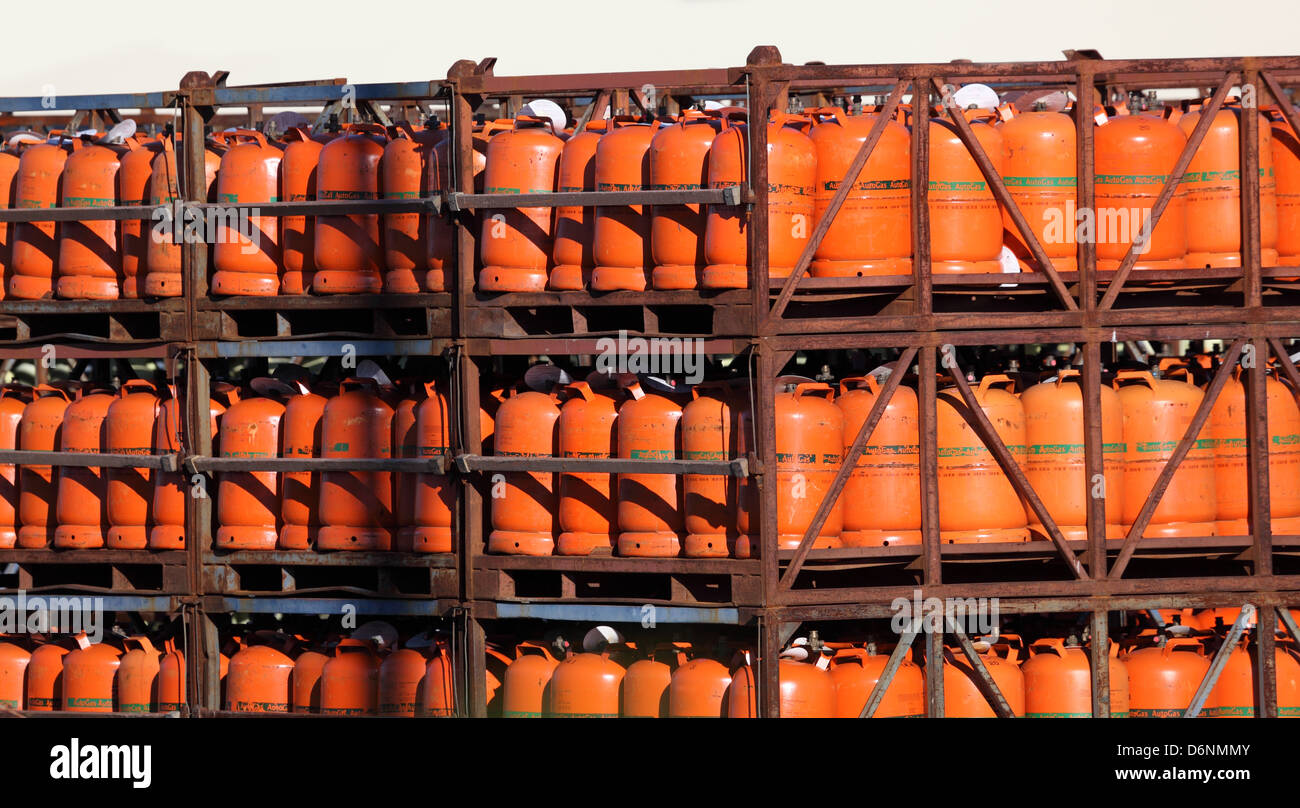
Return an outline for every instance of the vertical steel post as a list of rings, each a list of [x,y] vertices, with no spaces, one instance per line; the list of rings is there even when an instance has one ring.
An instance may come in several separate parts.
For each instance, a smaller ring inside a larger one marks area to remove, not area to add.
[[[1277,608],[1273,605],[1258,605],[1256,615],[1257,620],[1255,649],[1256,657],[1256,717],[1277,718],[1279,713],[1276,662],[1277,654],[1276,646]]]
[[[929,77],[916,76],[912,84],[911,174],[912,242],[913,252],[914,306],[917,314],[927,318],[933,311],[932,276],[930,263],[931,245],[928,202],[929,150]]]

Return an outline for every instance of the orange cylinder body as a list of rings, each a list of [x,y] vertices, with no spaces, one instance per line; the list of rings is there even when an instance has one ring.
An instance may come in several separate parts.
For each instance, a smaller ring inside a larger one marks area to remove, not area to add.
[[[317,547],[322,550],[351,550],[386,551],[392,548],[395,519],[392,474],[387,471],[321,472],[320,505],[322,525],[318,534]],[[393,409],[359,380],[345,380],[340,387],[339,393],[326,404],[322,418],[322,453],[325,458],[392,458],[392,427]]]
[[[1128,669],[1130,690],[1130,716],[1137,718],[1162,718],[1181,717],[1188,707],[1210,665],[1200,641],[1190,638],[1171,638],[1162,645],[1142,647],[1129,653],[1125,661]]]
[[[551,716],[551,679],[558,662],[543,644],[526,642],[516,646],[516,658],[505,671],[502,687],[502,706],[503,718],[538,718]]]
[[[598,549],[608,551],[614,547],[615,507],[613,473],[567,472],[559,475],[558,521],[560,530],[555,551],[561,555],[588,555]],[[616,404],[611,394],[593,390],[588,383],[579,381],[567,386],[564,394],[567,399],[561,408],[557,424],[558,456],[577,458],[610,458],[615,456]]]
[[[54,221],[15,223],[12,227],[12,251],[9,257],[8,297],[22,299],[37,299],[53,297],[54,273],[58,255],[57,226]],[[58,206],[60,181],[68,155],[64,146],[53,143],[41,143],[25,148],[20,158],[17,174],[13,181],[13,207],[21,209],[53,208]]]
[[[420,695],[418,715],[425,717],[450,717],[456,714],[455,681],[450,651],[445,642],[439,642],[432,651],[431,657],[426,670],[423,688]]]
[[[151,506],[152,526],[149,533],[149,549],[185,549],[185,513],[186,501],[191,492],[191,479],[182,471],[173,472],[156,470],[152,474],[154,481]],[[183,444],[180,403],[173,390],[170,398],[160,404],[155,424],[154,445],[159,454],[175,453],[180,451]],[[218,449],[220,440],[218,420],[226,409],[215,400],[209,399],[210,431]]]
[[[18,467],[12,464],[0,464],[0,549],[13,549],[17,544],[17,530],[20,500]],[[26,388],[16,385],[6,385],[0,388],[0,450],[11,450],[19,448],[20,432],[23,414],[32,399]]]
[[[698,657],[678,666],[673,672],[668,691],[668,716],[674,718],[717,718],[726,716],[726,697],[732,678],[726,666],[713,659]]]
[[[444,553],[454,552],[453,535],[453,515],[456,503],[456,489],[446,474],[421,473],[414,476],[413,502],[413,523],[410,545],[413,552]],[[425,385],[426,396],[418,405],[415,412],[415,456],[427,459],[447,454],[450,444],[450,418],[449,403],[440,382],[431,382]]]
[[[378,681],[381,662],[370,646],[360,640],[344,639],[336,647],[333,655],[325,665],[321,674],[320,711],[322,715],[376,715],[378,706]]]
[[[1069,644],[1059,638],[1045,638],[1035,641],[1030,647],[1030,657],[1021,665],[1025,686],[1025,716],[1032,718],[1087,718],[1093,715],[1091,696],[1091,664],[1088,650],[1077,645]],[[1110,718],[1123,718],[1129,715],[1129,692],[1127,666],[1117,658],[1112,658],[1109,663],[1110,691]]]
[[[1285,266],[1295,266],[1300,263],[1300,140],[1280,112],[1272,113],[1271,135],[1272,159],[1275,175],[1275,181],[1278,264]]]
[[[1025,411],[1027,459],[1022,471],[1067,540],[1087,539],[1086,517],[1090,493],[1094,488],[1087,479],[1084,455],[1085,426],[1081,378],[1078,371],[1062,369],[1056,378],[1031,387],[1020,396]],[[1124,455],[1123,410],[1118,396],[1112,388],[1101,387],[1103,466],[1106,493],[1106,533],[1109,539],[1123,538],[1121,493],[1124,488]],[[1035,514],[1027,509],[1031,532],[1036,539],[1050,538]]]
[[[1156,379],[1146,372],[1121,371],[1117,374],[1118,392],[1123,409],[1126,450],[1123,518],[1126,532],[1138,515],[1158,476],[1191,422],[1203,392],[1188,382],[1168,378]],[[1216,509],[1214,452],[1206,429],[1179,466],[1152,517],[1145,536],[1214,536]]]
[[[290,711],[291,686],[290,679],[296,669],[293,660],[280,651],[265,645],[256,645],[243,648],[231,658],[226,679],[226,709],[236,712],[271,713],[286,713]]]
[[[217,242],[213,249],[214,268],[210,290],[215,295],[275,296],[279,293],[281,278],[281,238],[278,218],[271,216],[241,216],[236,227],[228,226],[232,217],[224,216],[219,220],[216,231]],[[241,130],[234,134],[234,142],[221,159],[216,185],[218,203],[228,205],[254,204],[276,202],[282,198],[280,183],[282,149],[269,143],[259,131]]]
[[[64,222],[59,230],[59,252],[55,295],[67,299],[113,300],[120,297],[121,260],[118,242],[118,223],[110,220]],[[118,149],[96,144],[89,144],[75,150],[67,159],[61,178],[60,201],[62,207],[79,208],[112,207],[117,203],[117,175],[120,164]]]
[[[551,679],[553,715],[557,717],[616,718],[620,716],[625,668],[608,657],[608,653],[579,653],[567,657],[555,667]]]
[[[699,285],[705,262],[704,244],[707,216],[704,206],[699,204],[655,205],[652,213],[650,233],[652,263],[651,282],[654,289],[693,289]],[[708,187],[708,157],[714,138],[726,124],[726,120],[687,111],[672,125],[658,130],[649,146],[649,189],[654,190],[700,190]]]
[[[930,123],[929,201],[932,272],[951,274],[968,273],[977,274],[1001,272],[1000,256],[1003,243],[1002,210],[978,165],[958,136],[956,126],[947,121],[932,119]],[[1002,136],[995,127],[989,125],[986,112],[968,112],[973,132],[998,173],[1002,175]]]
[[[846,483],[840,498],[843,509],[842,544],[852,547],[921,543],[918,405],[915,390],[900,385],[895,391],[867,441],[854,469]],[[842,444],[846,455],[879,397],[881,388],[874,376],[842,379],[837,404],[844,417]]]
[[[18,468],[19,487],[18,514],[20,525],[17,536],[17,546],[28,549],[42,548],[50,545],[54,537],[58,485],[56,472],[53,466],[39,465],[23,465]],[[24,408],[18,434],[18,449],[32,451],[56,451],[59,447],[65,412],[71,402],[69,395],[61,389],[47,385],[37,385],[35,389],[36,398]]]
[[[976,684],[977,678],[973,668],[960,649],[946,648],[944,655],[944,716],[948,718],[985,718],[996,717],[996,713]],[[989,648],[976,645],[981,661],[995,682],[1015,717],[1023,717],[1026,711],[1024,674],[1014,660],[1009,658],[1009,649]]]
[[[25,692],[26,698],[26,709],[33,711],[63,711],[63,663],[70,650],[61,643],[48,642],[38,646],[32,653],[30,661],[27,667]]]
[[[650,253],[650,211],[643,205],[597,206],[594,223],[593,252],[595,263],[590,282],[591,288],[596,291],[629,290],[638,291],[646,289],[651,264]],[[596,191],[643,191],[649,184],[649,152],[657,127],[649,124],[617,125],[598,141],[594,162]]]
[[[873,649],[852,647],[837,650],[831,660],[830,671],[835,688],[835,717],[858,719],[889,660],[889,654],[877,654]],[[873,716],[916,718],[925,717],[926,710],[924,677],[920,667],[912,662],[910,651],[897,670]]]
[[[416,293],[433,290],[427,288],[429,254],[429,216],[421,212],[385,214],[383,224],[385,259],[384,291],[392,293]],[[429,162],[436,142],[446,136],[446,131],[433,128],[417,130],[400,124],[392,140],[386,145],[380,162],[383,199],[423,199],[432,196],[428,183],[433,175],[429,168]]]
[[[1077,271],[1075,202],[1077,185],[1076,128],[1071,116],[1062,112],[1028,111],[1014,116],[996,126],[1002,138],[1002,178],[1006,188],[1057,272]],[[1003,210],[1005,242],[1018,259],[1022,271],[1042,271],[1008,212]]]
[[[20,162],[20,154],[16,147],[0,147],[0,209],[7,209],[13,206],[15,195],[15,182]],[[12,273],[11,260],[15,225],[8,222],[0,223],[0,300],[2,300]]]
[[[182,243],[173,243],[173,235],[179,235],[183,238],[185,222],[176,218],[177,202],[183,198],[181,179],[186,169],[184,158],[178,159],[177,149],[183,149],[183,142],[179,138],[174,143],[170,140],[165,141],[160,154],[153,160],[149,189],[150,204],[156,207],[165,206],[170,212],[170,217],[152,226],[148,236],[146,271],[142,288],[145,297],[178,297],[182,295],[181,276],[181,263]],[[205,200],[211,201],[221,157],[211,149],[205,149]]]
[[[120,665],[122,653],[117,647],[104,643],[90,643],[83,634],[78,639],[78,647],[64,656],[62,670],[62,710],[70,712],[107,713],[114,711],[116,700],[116,675]]]
[[[1092,235],[1096,243],[1098,269],[1109,272],[1117,269],[1134,240],[1148,223],[1150,213],[1167,177],[1171,173],[1186,142],[1186,137],[1176,125],[1156,117],[1145,115],[1122,115],[1113,117],[1095,130],[1095,205],[1097,213]],[[1187,189],[1180,183],[1133,269],[1178,269],[1183,267],[1187,249]]]
[[[688,557],[727,557],[733,553],[738,540],[737,516],[740,491],[738,479],[728,474],[685,474],[682,479],[685,536],[682,553]],[[692,401],[682,409],[681,426],[682,453],[685,460],[726,461],[738,456],[740,410],[737,405],[741,396],[735,395],[724,385],[699,384],[691,387]]]
[[[488,210],[483,214],[480,255],[483,267],[479,275],[479,290],[489,292],[524,292],[545,290],[547,283],[547,271],[553,247],[552,208],[523,208]],[[487,157],[484,175],[484,191],[490,194],[547,193],[556,190],[557,166],[564,143],[550,131],[547,119],[519,116],[513,129],[493,136],[487,143]]]
[[[905,127],[890,120],[817,250],[810,266],[813,277],[842,277],[911,274],[910,169],[910,137]],[[861,145],[865,143],[879,115],[848,116],[836,106],[811,111],[817,123],[809,134],[817,150],[814,222],[819,222],[825,215]]]
[[[430,217],[429,243],[430,251],[426,283],[430,290],[445,289],[455,253],[455,242],[459,228],[450,219],[441,217]],[[487,146],[493,134],[514,129],[514,121],[507,119],[500,121],[488,121],[480,126],[476,125],[471,134],[472,145],[471,158],[471,183],[466,183],[464,188],[472,188],[475,193],[483,193]],[[435,173],[430,180],[430,188],[434,194],[439,194],[451,184],[448,150],[455,146],[449,136],[438,141],[434,148],[435,159],[429,161],[430,171]],[[481,230],[482,216],[476,212],[469,219],[471,229]]]
[[[779,663],[779,671],[781,695],[781,718],[833,718],[836,714],[836,683],[826,666],[830,660],[819,658],[816,663],[781,659]]]
[[[559,290],[581,290],[588,286],[595,263],[594,254],[594,223],[596,212],[594,207],[562,206],[555,210],[555,227],[552,257],[554,265],[549,278],[549,288]],[[594,162],[597,146],[608,125],[606,120],[588,121],[583,131],[565,140],[557,168],[557,190],[562,193],[597,191]]]
[[[157,711],[162,712],[178,712],[187,701],[185,665],[184,655],[176,648],[173,640],[169,639],[164,642],[165,650],[159,662],[159,670],[157,678]],[[228,668],[228,661],[223,654],[220,660],[220,675],[223,687]]]
[[[281,254],[283,269],[281,278],[280,293],[288,295],[302,295],[312,288],[315,271],[315,216],[283,216],[279,221]],[[317,193],[318,162],[324,142],[312,138],[306,130],[295,128],[285,133],[286,144],[280,164],[280,186],[282,200],[289,202],[315,201]]]
[[[416,717],[419,694],[426,672],[427,659],[416,649],[404,648],[395,651],[387,656],[380,665],[378,677],[378,714],[387,716]]]
[[[1181,184],[1186,184],[1187,248],[1186,265],[1190,268],[1225,267],[1242,267],[1241,209],[1240,118],[1246,112],[1239,107],[1219,109],[1191,161]],[[1278,235],[1276,181],[1273,164],[1272,129],[1263,113],[1253,110],[1249,113],[1257,116],[1261,266],[1266,267],[1276,266],[1278,261],[1277,241]],[[1201,111],[1191,111],[1178,119],[1178,125],[1189,138],[1201,117]]]
[[[1248,520],[1249,501],[1247,483],[1246,387],[1238,372],[1224,386],[1212,409],[1207,426],[1214,449],[1216,507],[1216,534],[1234,536],[1250,535]],[[1300,408],[1289,389],[1271,374],[1267,378],[1269,489],[1272,530],[1280,535],[1300,531]]]
[[[116,675],[117,711],[127,713],[146,713],[158,711],[158,680],[161,654],[155,649],[147,637],[139,636],[122,640],[126,651],[121,656]]]
[[[315,273],[312,280],[312,291],[319,294],[373,294],[382,291],[382,270],[384,258],[379,213],[317,216],[314,231],[314,253]],[[329,140],[320,151],[317,169],[317,200],[371,200],[379,198],[380,162],[388,139],[383,128],[376,125],[351,125],[342,136]]]
[[[215,541],[217,547],[234,550],[275,550],[278,534],[278,519],[280,512],[280,481],[277,472],[257,471],[229,471],[221,474],[217,492],[217,508],[218,526]],[[220,457],[252,459],[280,457],[280,428],[285,406],[272,399],[259,397],[241,400],[231,406],[220,419]]]
[[[1208,696],[1201,714],[1206,717],[1255,717],[1257,677],[1256,663],[1257,647],[1241,643],[1230,652],[1227,662],[1214,687]],[[1279,717],[1300,717],[1300,658],[1294,648],[1279,644],[1275,652],[1275,663],[1277,687],[1277,713]]]
[[[941,541],[952,543],[1019,542],[1028,540],[1026,508],[1008,478],[973,428],[960,413],[966,407],[958,392],[950,387],[939,394],[937,407],[938,455],[938,480]],[[993,385],[1011,385],[1011,379],[1003,375],[988,374],[974,391],[977,400],[1016,462],[1023,469],[1027,462],[1025,416],[1023,404],[1011,391]]]
[[[16,710],[24,709],[25,703],[24,689],[26,674],[31,658],[31,653],[18,645],[11,642],[0,641],[0,707]]]
[[[110,525],[106,540],[107,547],[121,549],[145,549],[148,544],[151,499],[153,495],[153,471],[147,468],[113,468],[104,470],[107,476],[107,517]],[[154,385],[144,380],[127,380],[122,386],[117,397],[109,407],[104,420],[105,452],[112,454],[151,455],[155,453],[156,420],[160,407]]]
[[[317,538],[320,526],[319,489],[320,472],[300,471],[281,474],[281,526],[278,545],[285,550],[306,550],[312,547]],[[321,421],[328,399],[308,391],[288,398],[280,424],[281,438],[281,456],[287,458],[317,458],[322,456]]]
[[[686,662],[687,643],[672,643],[658,645],[650,657],[638,660],[627,667],[623,682],[623,696],[621,716],[627,718],[664,718],[669,716],[669,690],[674,670]]]
[[[324,668],[330,657],[316,651],[304,651],[292,663],[292,671],[289,678],[293,713],[319,713],[321,705],[321,678]]]
[[[148,250],[154,223],[152,219],[123,220],[120,225],[121,287],[121,298],[136,299],[142,297],[143,278],[146,272]],[[150,187],[153,161],[162,150],[161,140],[151,139],[139,142],[136,148],[127,151],[121,155],[118,173],[118,201],[122,206],[145,206],[150,204]]]
[[[394,406],[391,422],[391,451],[394,459],[413,459],[419,456],[415,428],[415,412],[420,400],[417,396],[423,392],[419,385],[407,381],[398,383],[400,398]],[[394,537],[392,549],[402,552],[411,552],[414,530],[414,502],[417,474],[410,472],[398,472],[392,474]]]
[[[554,545],[556,510],[554,473],[513,471],[500,474],[501,479],[494,482],[491,503],[491,531],[487,544],[487,552],[526,555],[551,555]],[[560,413],[553,396],[532,391],[512,394],[500,406],[495,419],[494,455],[505,457],[547,457],[555,455],[557,424]]]
[[[619,473],[617,487],[618,554],[622,556],[653,557],[676,557],[680,552],[683,523],[679,477],[669,474]],[[625,459],[670,460],[679,458],[681,445],[680,421],[682,408],[665,396],[645,393],[637,383],[627,388],[630,398],[619,407],[616,438],[618,457]]]
[[[106,469],[87,467],[65,467],[59,473],[57,508],[57,523],[53,543],[55,547],[74,548],[104,547],[107,529]],[[104,422],[109,408],[116,398],[112,394],[95,392],[72,403],[65,412],[61,433],[61,452],[102,453],[105,446]]]

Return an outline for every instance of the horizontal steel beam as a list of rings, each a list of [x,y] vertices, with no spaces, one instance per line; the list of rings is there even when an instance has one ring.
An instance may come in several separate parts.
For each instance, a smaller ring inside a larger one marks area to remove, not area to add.
[[[723,188],[686,190],[650,190],[537,193],[490,193],[478,194],[456,193],[448,195],[448,204],[451,210],[577,206],[601,206],[691,204],[709,204],[738,205],[744,201],[743,187],[734,185]]]
[[[381,599],[361,597],[351,598],[236,597],[216,596],[205,596],[204,601],[206,610],[210,612],[270,614],[325,615],[336,616],[352,610],[361,615],[423,617],[438,616],[447,612],[454,604],[449,601],[438,599]]]
[[[103,453],[67,452],[53,452],[22,450],[0,450],[0,463],[30,466],[48,466],[94,468],[141,468],[160,469],[164,471],[176,471],[179,467],[177,454],[147,455],[138,455]]]
[[[515,456],[489,456],[462,454],[455,457],[456,468],[463,473],[475,472],[516,471],[590,473],[621,473],[709,474],[745,477],[749,476],[749,465],[746,457],[720,461],[690,460],[649,460],[614,458],[523,457]]]
[[[202,341],[197,344],[197,354],[200,359],[223,359],[265,357],[299,357],[340,356],[351,349],[358,356],[437,356],[449,345],[449,340],[411,339],[376,340],[368,339],[346,340],[289,340],[259,339],[232,341]]]
[[[502,602],[495,604],[495,615],[497,619],[533,619],[563,621],[607,623],[631,623],[644,626],[648,619],[653,619],[654,624],[697,624],[742,625],[740,610],[732,607],[717,608],[648,605],[632,606],[572,604],[517,603]]]
[[[326,472],[387,472],[445,474],[449,465],[443,455],[426,458],[276,458],[269,457],[253,458],[215,457],[195,456],[186,458],[184,465],[187,471],[210,472],[299,472],[307,471]]]

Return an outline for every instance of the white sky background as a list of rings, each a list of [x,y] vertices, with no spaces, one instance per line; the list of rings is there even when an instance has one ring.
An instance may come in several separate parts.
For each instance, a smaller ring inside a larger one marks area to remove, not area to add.
[[[735,66],[755,44],[776,44],[787,62],[857,63],[943,61],[964,57],[978,61],[1059,59],[1063,48],[1096,48],[1109,59],[1300,54],[1300,0],[1080,0],[1073,4],[1026,0],[891,0],[653,0],[643,3],[607,1],[439,0],[329,0],[209,4],[195,0],[135,5],[69,0],[56,3],[9,2],[4,5],[4,66],[0,73],[0,95],[39,96],[48,84],[60,95],[173,89],[187,70],[231,70],[230,85],[335,78],[358,82],[407,81],[441,78],[455,59],[498,56],[497,75]]]

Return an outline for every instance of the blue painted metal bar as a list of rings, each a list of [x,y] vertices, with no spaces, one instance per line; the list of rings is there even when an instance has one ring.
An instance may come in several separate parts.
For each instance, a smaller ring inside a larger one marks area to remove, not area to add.
[[[654,625],[675,623],[691,624],[740,625],[739,609],[729,607],[719,608],[684,607],[649,604],[638,606],[527,603],[502,603],[496,604],[496,618],[501,619],[517,618],[585,622],[628,623],[647,625],[652,620]]]
[[[414,617],[442,615],[451,605],[443,600],[417,599],[325,598],[259,597],[255,598],[223,597],[221,601],[222,609],[229,612],[272,614],[338,615],[353,607],[358,615],[409,616]]]
[[[217,87],[213,96],[218,106],[244,106],[250,104],[277,105],[315,104],[339,100],[346,96],[358,101],[413,100],[431,99],[440,93],[441,83],[433,81],[348,84],[343,78],[327,82],[258,86]],[[47,113],[88,109],[158,109],[167,107],[175,91],[160,92],[9,97],[0,98],[0,112],[36,112]]]
[[[200,344],[199,349],[200,358],[288,357],[297,356],[336,356],[344,353],[344,346],[350,346],[357,356],[436,355],[441,353],[447,341],[426,339],[392,340],[341,339],[337,340],[263,340],[235,342],[231,341]]]

